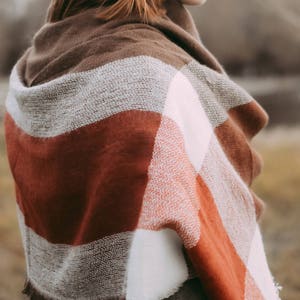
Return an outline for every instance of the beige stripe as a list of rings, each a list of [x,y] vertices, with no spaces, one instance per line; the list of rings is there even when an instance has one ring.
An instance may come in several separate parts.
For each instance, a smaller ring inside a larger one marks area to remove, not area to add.
[[[206,183],[211,192],[217,206],[221,218],[225,228],[237,252],[246,265],[247,260],[256,225],[256,219],[254,203],[250,191],[237,172],[230,163],[222,149],[215,135],[213,135],[205,160],[199,173]]]
[[[124,297],[126,294],[126,280],[127,264],[130,246],[132,242],[134,232],[126,232],[115,234],[87,244],[79,246],[72,246],[64,244],[52,244],[31,230],[24,222],[24,217],[17,205],[17,213],[25,250],[27,269],[27,275],[31,283],[39,292],[52,299],[62,300],[77,299],[103,299],[107,297]]]
[[[247,267],[255,282],[255,283],[260,290],[264,298],[268,300],[278,300],[280,299],[269,268],[266,257],[260,229],[258,224],[255,228],[255,233],[252,242],[250,246],[250,251],[249,258],[247,263]],[[249,289],[249,288],[246,284],[246,289]],[[251,293],[247,290],[246,290],[246,293]]]
[[[173,67],[157,59],[147,56],[138,56],[112,62],[98,68],[85,72],[68,74],[46,83],[28,88],[23,85],[19,78],[15,67],[10,77],[10,87],[6,105],[8,111],[18,126],[29,135],[37,137],[51,137],[65,133],[100,120],[122,111],[136,109],[163,113],[163,110],[171,82],[178,71]],[[247,93],[225,76],[193,61],[181,69],[182,77],[186,77],[192,85],[212,126],[215,127],[225,121],[228,117],[226,111],[233,107],[247,103],[253,99]],[[186,86],[185,84],[180,94],[184,94]]]
[[[140,110],[156,112],[162,112],[163,107],[171,78],[177,73],[176,69],[150,57],[140,56],[112,62],[96,69],[80,73],[66,75],[47,83],[29,88],[22,85],[15,68],[10,77],[10,88],[6,104],[9,113],[20,128],[28,134],[35,137],[53,137],[101,120],[123,111],[132,110]]]

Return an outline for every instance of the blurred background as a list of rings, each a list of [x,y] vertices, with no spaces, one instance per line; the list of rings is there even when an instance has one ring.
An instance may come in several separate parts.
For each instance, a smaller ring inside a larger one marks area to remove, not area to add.
[[[300,300],[300,294],[300,5],[299,0],[249,0],[245,1],[235,0],[208,0],[207,4],[202,7],[189,8],[194,17],[203,41],[210,50],[216,55],[232,78],[250,92],[267,111],[270,117],[270,124],[252,140],[254,145],[264,158],[264,166],[262,174],[255,181],[254,190],[266,203],[267,209],[261,222],[266,251],[271,270],[277,282],[282,286],[281,297],[285,300]],[[6,159],[3,126],[4,103],[7,90],[8,77],[12,66],[29,45],[33,35],[43,23],[49,0],[0,0],[0,175],[0,300],[24,299],[21,294],[25,276],[25,265],[20,235],[16,217],[14,191],[12,179]]]

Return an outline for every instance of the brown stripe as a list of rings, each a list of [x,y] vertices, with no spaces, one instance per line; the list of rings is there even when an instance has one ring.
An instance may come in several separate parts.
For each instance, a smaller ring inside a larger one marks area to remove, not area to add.
[[[25,77],[26,86],[31,86],[46,82],[65,74],[86,71],[120,59],[143,55],[151,56],[158,59],[179,69],[191,61],[191,57],[181,48],[171,41],[157,29],[149,25],[136,23],[132,21],[127,20],[125,24],[113,22],[103,25],[91,15],[89,18],[78,15],[72,25],[64,21],[60,24],[48,24],[42,28],[33,41],[33,48],[29,51],[29,55],[23,58],[19,61],[18,68],[19,74]]]
[[[252,139],[261,129],[265,127],[268,121],[268,116],[264,110],[255,100],[251,102],[243,105],[240,105],[229,110],[229,118],[215,129],[215,132],[224,150],[231,162],[245,182],[250,186],[255,178],[262,172],[263,160],[261,156],[254,148],[251,144]]]
[[[266,209],[266,205],[265,201],[263,201],[251,188],[250,191],[252,195],[255,207],[256,216],[256,220],[258,221],[261,220]]]
[[[215,128],[215,132],[218,139],[224,151],[231,163],[240,175],[245,182],[249,185],[252,180],[252,156],[250,147],[246,138],[243,132],[230,117],[223,123],[219,126]]]
[[[260,104],[256,101],[251,101],[251,102],[243,105],[237,106],[229,110],[229,116],[236,122],[238,126],[240,126],[243,131],[248,139],[250,140],[262,129],[267,126],[269,120],[269,116]]]
[[[136,228],[144,195],[144,191],[148,181],[148,167],[151,161],[155,138],[161,119],[161,115],[153,112],[135,111],[126,111],[118,114],[99,122],[51,139],[41,139],[28,136],[17,127],[9,115],[6,116],[6,129],[9,133],[6,137],[10,164],[16,183],[17,201],[25,217],[25,223],[41,236],[53,243],[62,243],[77,245],[86,243],[114,233],[132,230]]]
[[[131,17],[124,20],[115,20],[104,22],[96,18],[97,8],[90,9],[61,21],[53,23],[46,23],[35,36],[33,40],[33,45],[28,54],[19,61],[18,70],[27,86],[31,86],[49,81],[64,74],[89,70],[117,60],[140,55],[147,55],[158,59],[179,69],[190,62],[193,58],[197,61],[210,67],[220,72],[224,72],[222,67],[216,59],[199,40],[193,19],[190,14],[179,2],[167,1],[169,13],[167,17],[161,18],[157,21],[144,25],[139,17]],[[175,23],[180,19],[180,24]]]

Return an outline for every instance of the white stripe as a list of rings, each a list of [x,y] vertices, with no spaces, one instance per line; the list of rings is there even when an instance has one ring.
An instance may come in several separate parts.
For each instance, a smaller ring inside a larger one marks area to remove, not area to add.
[[[199,173],[202,177],[211,192],[216,204],[224,226],[237,252],[246,265],[256,224],[255,208],[252,196],[248,188],[237,172],[229,161],[219,143],[216,136],[214,134],[209,147],[209,150]]]
[[[256,227],[255,234],[252,241],[251,248],[249,257],[247,267],[255,282],[266,300],[278,300],[280,299],[277,293],[277,290],[272,278],[270,270],[268,266],[262,239],[260,229],[258,224]],[[245,292],[247,296],[247,294],[247,290]],[[246,283],[246,289],[247,285]]]
[[[212,126],[199,100],[199,97],[188,79],[180,72],[178,72],[171,81],[168,92],[163,114],[169,117],[177,123],[184,137],[186,151],[197,173],[200,168],[207,151],[213,130]]]
[[[130,110],[140,110],[158,112],[162,111],[171,78],[176,74],[177,70],[173,67],[163,63],[157,59],[145,56],[139,56],[115,61],[90,71],[65,75],[47,83],[28,88],[23,86],[18,76],[16,68],[13,69],[10,80],[10,88],[6,103],[7,110],[19,127],[28,134],[35,137],[53,137],[101,120],[117,113]]]
[[[164,299],[174,294],[188,278],[188,271],[182,249],[182,242],[176,232],[170,229],[165,229],[160,231],[140,230],[135,231],[128,264],[127,294],[126,297],[127,300],[157,300]]]
[[[197,94],[191,84],[181,72],[178,72],[171,81],[163,113],[163,117],[160,126],[156,135],[152,158],[148,171],[148,183],[145,192],[139,222],[139,227],[160,229],[171,224],[176,224],[178,233],[186,248],[190,248],[196,245],[199,240],[200,234],[200,223],[198,214],[199,206],[199,202],[197,192],[196,170],[200,168],[208,147],[211,134],[213,130],[207,118],[200,102]]]

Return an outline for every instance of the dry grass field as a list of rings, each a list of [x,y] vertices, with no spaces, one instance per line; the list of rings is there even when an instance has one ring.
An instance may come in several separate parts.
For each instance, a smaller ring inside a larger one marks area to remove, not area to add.
[[[271,269],[277,282],[283,286],[281,296],[283,300],[300,300],[300,241],[299,237],[300,223],[300,128],[285,128],[281,128],[265,130],[256,137],[253,142],[256,148],[264,157],[264,166],[262,174],[255,180],[254,187],[257,194],[266,201],[267,208],[261,223],[266,250]],[[0,128],[0,275],[0,300],[17,300],[24,299],[20,292],[23,287],[25,268],[22,245],[16,216],[13,184],[6,157],[2,122]]]
[[[264,132],[258,136],[254,142],[255,146],[263,156],[264,160],[264,168],[262,173],[255,182],[254,188],[261,197],[266,201],[267,207],[265,214],[262,219],[261,224],[264,236],[266,250],[271,269],[276,279],[283,287],[281,295],[283,300],[300,300],[300,127],[292,129],[290,128],[279,128]]]
[[[3,128],[1,125],[0,132],[0,275],[0,300],[15,300],[23,299],[20,293],[20,289],[22,288],[24,279],[24,272],[25,266],[23,252],[16,215],[15,206],[13,185],[5,156],[5,150],[3,136]]]

